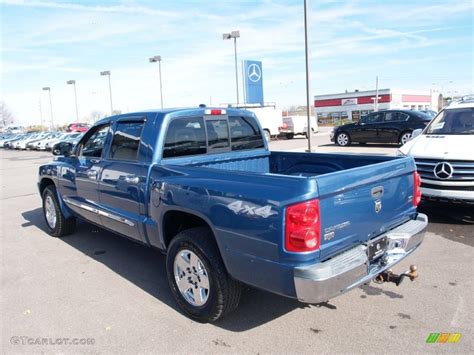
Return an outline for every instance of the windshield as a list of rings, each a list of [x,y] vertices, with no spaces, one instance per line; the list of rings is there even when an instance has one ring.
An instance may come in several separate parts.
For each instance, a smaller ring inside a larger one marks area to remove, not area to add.
[[[474,133],[474,108],[461,108],[455,109],[444,110],[439,113],[428,126],[424,134],[458,135],[468,135]]]

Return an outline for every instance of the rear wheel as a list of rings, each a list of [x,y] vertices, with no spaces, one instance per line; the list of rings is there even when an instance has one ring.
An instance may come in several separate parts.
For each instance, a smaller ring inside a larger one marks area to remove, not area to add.
[[[48,185],[44,190],[42,195],[43,199],[43,210],[44,216],[46,223],[47,229],[49,234],[54,237],[61,237],[74,232],[76,224],[76,221],[74,217],[66,218],[62,212],[60,208],[58,199],[56,191],[54,185]]]
[[[338,134],[336,138],[336,143],[341,146],[346,146],[350,145],[351,141],[350,137],[347,133],[343,132],[342,132]]]
[[[402,145],[406,144],[412,137],[412,133],[410,132],[403,132],[400,137],[399,142]]]
[[[286,135],[286,139],[290,140],[294,138],[294,133],[287,133]]]
[[[208,228],[199,227],[182,231],[172,240],[168,250],[166,262],[168,281],[174,297],[180,308],[190,317],[200,322],[210,322],[215,321],[236,308],[240,300],[241,288],[240,284],[229,276],[225,268],[212,234]]]

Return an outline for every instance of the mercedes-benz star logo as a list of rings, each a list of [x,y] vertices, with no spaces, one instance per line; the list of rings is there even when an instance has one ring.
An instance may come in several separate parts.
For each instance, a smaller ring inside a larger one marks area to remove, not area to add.
[[[438,178],[443,180],[448,179],[452,177],[454,171],[452,166],[450,163],[446,162],[439,162],[434,168],[434,175]]]
[[[248,78],[253,82],[258,82],[261,78],[261,71],[260,67],[256,64],[250,64],[248,67]]]

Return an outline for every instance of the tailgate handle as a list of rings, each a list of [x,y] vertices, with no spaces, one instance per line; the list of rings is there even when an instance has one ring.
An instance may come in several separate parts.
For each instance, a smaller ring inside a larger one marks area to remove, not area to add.
[[[378,186],[371,189],[371,194],[372,198],[377,199],[381,198],[382,197],[384,193],[384,189],[383,186]]]

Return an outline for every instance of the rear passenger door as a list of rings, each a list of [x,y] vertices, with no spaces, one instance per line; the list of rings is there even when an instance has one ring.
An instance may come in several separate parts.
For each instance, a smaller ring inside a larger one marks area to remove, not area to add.
[[[389,111],[385,113],[384,122],[380,124],[378,131],[379,141],[385,143],[398,143],[400,134],[406,125],[406,122],[409,117],[407,114],[401,112],[395,111]]]
[[[364,117],[360,120],[358,125],[355,126],[352,135],[352,140],[358,142],[379,142],[378,131],[380,124],[382,123],[384,114],[381,112],[376,112],[368,115]]]
[[[99,184],[100,216],[103,225],[125,236],[144,242],[145,238],[142,227],[144,222],[145,210],[145,193],[148,162],[145,159],[144,149],[141,142],[141,137],[145,123],[145,117],[122,118],[115,122],[112,132],[112,141],[102,162],[102,169]]]

